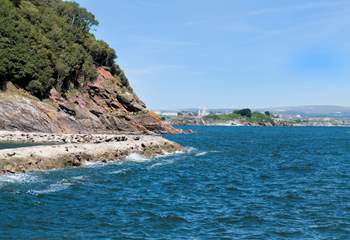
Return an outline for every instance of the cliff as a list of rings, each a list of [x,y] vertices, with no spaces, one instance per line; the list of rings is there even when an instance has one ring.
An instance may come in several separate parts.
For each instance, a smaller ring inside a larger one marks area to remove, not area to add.
[[[9,130],[18,130],[30,132],[75,133],[149,133],[178,133],[179,131],[168,124],[164,123],[160,120],[159,116],[147,110],[145,104],[138,98],[130,87],[125,85],[119,77],[114,76],[108,71],[101,67],[97,69],[98,76],[95,81],[87,82],[78,89],[69,90],[64,97],[54,88],[51,89],[49,97],[45,100],[41,100],[33,96],[28,92],[22,89],[15,87],[12,83],[8,83],[0,94],[0,129]]]
[[[157,115],[147,110],[145,105],[134,93],[125,74],[116,62],[117,54],[105,41],[95,39],[92,29],[99,25],[94,15],[73,1],[53,0],[0,0],[0,129],[42,132],[63,133],[98,133],[102,132],[115,133],[127,132],[138,133],[167,132],[177,134],[177,130],[162,122]]]

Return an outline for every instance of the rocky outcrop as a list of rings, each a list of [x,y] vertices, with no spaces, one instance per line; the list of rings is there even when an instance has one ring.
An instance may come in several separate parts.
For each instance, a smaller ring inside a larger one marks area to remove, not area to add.
[[[7,85],[6,90],[0,93],[0,129],[9,130],[18,130],[30,132],[63,133],[109,133],[113,132],[118,133],[141,133],[146,134],[167,132],[168,133],[178,133],[179,131],[168,124],[162,122],[159,116],[147,110],[145,105],[134,93],[130,86],[123,84],[120,78],[112,76],[109,71],[102,68],[97,68],[98,76],[96,81],[83,84],[79,90],[71,90],[67,92],[66,96],[61,96],[59,92],[54,88],[51,90],[49,99],[41,101],[33,97],[23,90],[18,89],[14,86],[10,84]]]
[[[23,148],[0,150],[0,175],[4,174],[21,173],[33,171],[55,169],[70,167],[77,167],[90,164],[96,162],[105,162],[125,160],[130,154],[139,154],[148,158],[169,153],[175,153],[183,150],[182,146],[158,136],[145,135],[135,136],[105,135],[109,138],[101,142],[80,143],[74,144],[72,143],[56,145],[36,146]],[[91,139],[99,139],[104,136],[91,135]],[[41,138],[37,135],[34,140],[41,143]],[[12,136],[13,141],[18,141],[18,136]],[[76,137],[72,135],[73,140]]]
[[[31,132],[9,131],[0,131],[0,143],[32,144],[55,144],[86,143],[95,143],[93,144],[99,143],[116,142],[127,141],[131,138],[134,139],[141,138],[138,136],[132,136],[128,137],[127,135],[100,134],[61,134],[43,133]]]

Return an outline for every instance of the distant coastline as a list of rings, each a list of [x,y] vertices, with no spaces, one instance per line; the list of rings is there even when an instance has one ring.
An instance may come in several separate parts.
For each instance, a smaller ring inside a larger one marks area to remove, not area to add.
[[[332,117],[310,117],[299,115],[284,115],[273,113],[269,111],[262,112],[254,111],[248,108],[244,109],[226,113],[199,111],[198,113],[194,112],[183,112],[171,115],[161,115],[164,120],[173,125],[189,125],[212,126],[249,126],[272,127],[281,127],[285,126],[290,127],[305,127],[309,126],[320,127],[346,127],[350,126],[350,119],[344,119]]]

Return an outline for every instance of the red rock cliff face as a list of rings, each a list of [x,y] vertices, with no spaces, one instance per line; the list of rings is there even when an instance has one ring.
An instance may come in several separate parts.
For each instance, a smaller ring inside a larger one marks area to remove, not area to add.
[[[118,77],[114,77],[106,70],[102,68],[97,68],[98,78],[93,82],[86,83],[78,90],[70,90],[64,98],[55,89],[51,89],[49,100],[40,101],[30,96],[22,90],[14,90],[14,86],[9,86],[7,91],[0,94],[0,129],[30,131],[48,132],[67,133],[98,133],[105,132],[154,133],[166,132],[169,133],[178,133],[179,131],[167,124],[163,123],[157,115],[147,110],[145,104],[137,97],[129,86],[125,86]]]

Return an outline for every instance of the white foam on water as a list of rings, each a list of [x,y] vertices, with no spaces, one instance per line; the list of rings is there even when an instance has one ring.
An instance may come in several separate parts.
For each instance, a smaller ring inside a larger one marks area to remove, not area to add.
[[[208,152],[204,152],[206,151],[195,154],[195,158],[196,157],[204,156],[208,154]]]
[[[72,177],[73,180],[84,180],[85,178],[85,176],[75,176],[77,177]]]
[[[145,156],[142,155],[137,153],[131,153],[131,154],[127,156],[125,160],[135,162],[143,162],[150,161],[150,159],[145,157]]]
[[[181,151],[169,152],[163,151],[161,155],[158,155],[154,157],[154,159],[167,158],[167,157],[179,155],[187,153],[185,151]]]
[[[197,151],[197,149],[193,147],[186,147],[185,149],[185,153],[192,153]]]
[[[95,168],[102,167],[106,165],[120,165],[124,163],[126,162],[124,161],[134,162],[141,163],[151,161],[155,159],[163,158],[167,158],[167,157],[185,154],[189,152],[190,151],[195,151],[195,149],[194,148],[190,148],[183,151],[168,152],[164,151],[163,150],[162,154],[155,156],[151,158],[147,158],[143,155],[139,153],[132,153],[127,156],[124,160],[120,160],[107,162],[97,161],[99,162],[85,162],[83,166],[89,168]],[[110,174],[114,174],[113,172]],[[115,173],[118,174],[118,173],[119,172]]]
[[[36,195],[40,195],[53,193],[65,190],[69,188],[69,187],[73,185],[73,184],[64,179],[54,184],[50,184],[48,187],[48,188],[41,190],[32,190],[28,191],[29,194]]]
[[[91,166],[96,165],[96,162],[91,162],[87,161],[82,164],[85,166]]]
[[[119,165],[123,164],[123,161],[119,160],[114,160],[116,161],[109,161],[105,162],[101,161],[89,162],[85,162],[83,165],[83,167],[88,168],[96,168],[103,167],[107,165]]]
[[[38,182],[39,180],[39,178],[38,177],[31,174],[6,174],[1,176],[0,177],[0,187],[9,184],[23,184],[27,183]]]
[[[84,162],[83,166],[88,167],[93,167],[100,166],[104,165],[104,163],[100,161],[91,162],[85,161],[87,162]]]
[[[117,175],[126,173],[128,170],[129,169],[122,169],[114,171],[113,171],[108,174],[110,174]]]
[[[168,160],[166,161],[161,162],[157,163],[156,163],[150,166],[148,169],[152,169],[158,167],[167,165],[175,163],[174,162],[174,160]]]

